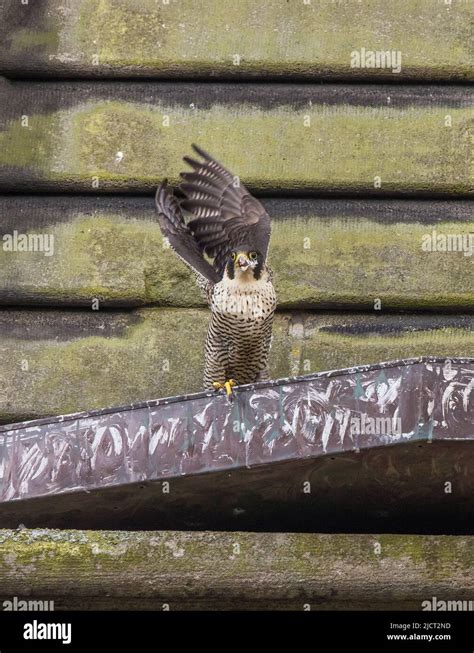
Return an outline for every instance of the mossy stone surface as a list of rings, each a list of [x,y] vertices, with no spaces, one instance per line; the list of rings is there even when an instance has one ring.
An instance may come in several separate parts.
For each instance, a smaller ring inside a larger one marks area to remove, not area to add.
[[[177,87],[151,84],[62,82],[58,84],[18,84],[5,90],[5,106],[0,109],[6,128],[0,136],[0,189],[13,190],[151,191],[164,176],[176,183],[183,168],[182,157],[195,141],[220,160],[255,191],[354,192],[382,197],[388,193],[420,193],[466,195],[473,193],[472,140],[473,121],[469,102],[470,92],[444,88],[440,93],[429,87],[407,90],[402,87],[372,88],[334,87],[285,85],[232,87],[212,84],[208,93],[202,84]],[[29,114],[28,128],[20,123],[23,114]]]
[[[45,0],[39,7],[25,6],[10,8],[16,1],[5,2],[3,21],[5,46],[0,61],[1,68],[13,75],[26,69],[37,74],[101,75],[124,76],[164,76],[171,77],[217,75],[222,77],[285,76],[294,78],[395,79],[472,79],[472,52],[469,41],[469,2],[446,3],[429,0],[400,0],[390,3],[380,0],[332,2],[313,0],[309,3],[280,0],[238,0],[200,0],[198,12],[194,0],[172,0],[166,3],[149,0],[131,3],[126,0],[78,0],[65,4],[57,0]],[[351,52],[363,48],[367,50],[401,51],[401,71],[393,73],[391,68],[351,68]]]
[[[142,532],[24,529],[20,530],[0,530],[0,601],[13,597],[54,599],[56,609],[227,609],[231,608],[276,609],[303,609],[304,603],[312,609],[421,609],[421,602],[432,597],[465,600],[471,599],[473,584],[472,570],[474,550],[471,536],[364,535],[285,533],[146,531]]]
[[[474,305],[474,282],[471,270],[474,253],[474,238],[468,202],[425,202],[313,200],[263,200],[273,220],[269,262],[274,272],[280,309],[335,308],[372,310],[376,304],[383,310],[471,310]],[[47,257],[44,252],[7,251],[0,246],[0,303],[51,306],[82,306],[90,308],[96,298],[103,307],[154,305],[191,308],[204,306],[204,301],[196,288],[194,276],[166,245],[159,228],[153,198],[66,197],[4,197],[0,198],[0,244],[5,234],[44,234],[54,239],[52,255]],[[468,248],[464,251],[424,251],[424,238],[434,238],[454,233]]]
[[[147,308],[128,312],[106,311],[0,311],[0,419],[4,422],[14,422],[24,418],[62,414],[83,410],[128,404],[132,402],[198,391],[202,388],[202,375],[208,315],[207,310]],[[279,313],[276,319],[270,363],[271,377],[275,378],[423,355],[474,356],[474,316],[389,315],[361,314],[349,315],[302,313]]]

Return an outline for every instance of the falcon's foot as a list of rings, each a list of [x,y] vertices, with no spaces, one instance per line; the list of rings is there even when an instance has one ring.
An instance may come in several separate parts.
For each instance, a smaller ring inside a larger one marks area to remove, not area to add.
[[[225,390],[227,397],[230,397],[232,394],[232,388],[238,384],[232,379],[228,379],[230,380],[224,382],[224,383],[217,382],[213,382],[212,384],[214,388],[218,391],[221,390]]]

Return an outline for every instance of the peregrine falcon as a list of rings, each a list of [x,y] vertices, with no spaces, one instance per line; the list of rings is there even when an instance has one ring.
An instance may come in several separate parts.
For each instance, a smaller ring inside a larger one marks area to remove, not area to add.
[[[269,379],[268,363],[273,319],[276,306],[276,295],[272,280],[272,272],[266,262],[271,229],[270,218],[261,203],[253,197],[234,175],[199,147],[192,145],[201,160],[183,157],[193,170],[181,173],[182,181],[178,189],[185,198],[179,202],[164,180],[157,190],[156,203],[161,231],[177,254],[194,272],[199,286],[211,310],[211,317],[205,347],[204,388],[224,389],[230,395],[233,386]],[[191,214],[191,221],[184,220],[183,211]]]

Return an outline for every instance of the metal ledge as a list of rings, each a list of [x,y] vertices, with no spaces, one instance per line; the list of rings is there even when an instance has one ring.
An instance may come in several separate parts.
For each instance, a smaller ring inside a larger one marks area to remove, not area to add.
[[[22,523],[30,527],[232,529],[366,532],[372,530],[389,532],[472,533],[474,510],[472,470],[474,462],[474,359],[420,358],[352,368],[236,388],[232,402],[222,395],[200,393],[0,427],[0,527],[15,527]]]

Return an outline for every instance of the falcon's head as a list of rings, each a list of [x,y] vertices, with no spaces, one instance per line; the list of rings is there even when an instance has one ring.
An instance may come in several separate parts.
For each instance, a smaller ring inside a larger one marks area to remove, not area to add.
[[[252,249],[245,246],[241,246],[231,250],[226,268],[226,271],[229,278],[244,279],[258,279],[260,278],[264,262],[264,258],[261,252],[255,249]]]

